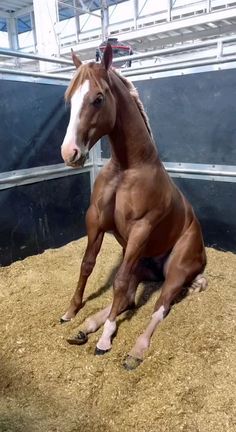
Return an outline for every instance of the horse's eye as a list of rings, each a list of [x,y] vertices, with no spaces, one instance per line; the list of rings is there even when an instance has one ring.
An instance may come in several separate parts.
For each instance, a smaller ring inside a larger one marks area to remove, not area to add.
[[[93,105],[96,107],[100,107],[104,99],[104,96],[102,94],[98,94],[96,98],[93,102]]]

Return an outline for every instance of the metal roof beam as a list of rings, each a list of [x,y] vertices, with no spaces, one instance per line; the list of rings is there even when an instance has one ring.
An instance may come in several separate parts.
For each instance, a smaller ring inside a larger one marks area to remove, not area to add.
[[[27,6],[13,13],[14,17],[16,18],[20,17],[24,15],[26,15],[32,12],[33,12],[33,3],[32,6]]]
[[[20,2],[16,0],[11,0],[10,2],[6,1],[1,1],[1,7],[6,9],[11,10],[19,9],[22,6],[18,3]]]
[[[188,41],[194,41],[196,39],[200,39],[209,37],[217,35],[215,29],[205,29],[200,32],[196,31],[195,32],[193,27],[192,32],[186,33],[180,33],[180,34],[173,37],[172,36],[167,34],[166,37],[156,39],[155,42],[156,47],[165,45],[168,43],[183,43]],[[220,33],[226,33],[230,34],[231,33],[235,33],[236,29],[236,24],[232,24],[230,27],[225,25],[225,26],[220,27]],[[150,43],[147,38],[147,41],[143,40],[142,47],[142,49],[147,49],[150,45]],[[129,39],[130,44],[135,43],[135,40]],[[194,46],[194,42],[193,42],[193,46]]]
[[[0,18],[9,18],[11,15],[11,13],[5,11],[1,11],[0,9]]]
[[[182,20],[168,22],[154,26],[147,27],[128,32],[123,32],[117,33],[117,38],[118,36],[120,41],[125,41],[137,39],[144,37],[150,36],[150,35],[163,33],[174,30],[180,30],[183,28],[190,28],[197,25],[207,24],[209,22],[214,22],[219,21],[224,19],[228,19],[236,16],[236,7],[233,8],[212,12],[209,14],[196,16]],[[199,35],[200,36],[202,32],[200,32]]]
[[[63,5],[61,6],[71,7],[76,11],[86,13],[100,18],[100,15],[90,11],[89,9],[85,7],[84,9],[83,7],[81,8],[76,6],[75,8],[75,6],[71,6],[67,3],[61,0],[58,0],[58,4]]]

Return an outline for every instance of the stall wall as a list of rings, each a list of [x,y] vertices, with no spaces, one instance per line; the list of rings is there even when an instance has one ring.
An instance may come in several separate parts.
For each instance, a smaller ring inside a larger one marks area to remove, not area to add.
[[[64,101],[64,95],[65,87],[61,85],[4,80],[0,80],[0,93],[1,97],[0,110],[1,127],[0,130],[0,172],[43,166],[62,162],[60,154],[60,148],[63,136],[66,129],[69,117],[69,110]]]
[[[236,165],[236,71],[234,69],[190,74],[135,82],[137,88],[148,114],[153,132],[163,161],[170,162],[176,162],[231,165]]]
[[[80,237],[85,234],[85,214],[89,204],[90,194],[90,175],[88,171],[83,173],[47,180],[38,181],[32,184],[20,184],[16,186],[0,190],[0,265],[6,265],[30,255],[39,253],[46,249],[60,246]],[[69,110],[64,101],[65,86],[61,85],[7,80],[0,80],[0,92],[1,96],[0,111],[1,126],[0,131],[0,177],[10,174],[14,170],[27,170],[48,166],[62,163],[60,148],[66,129],[69,117]],[[4,188],[4,184],[0,183],[0,187]]]

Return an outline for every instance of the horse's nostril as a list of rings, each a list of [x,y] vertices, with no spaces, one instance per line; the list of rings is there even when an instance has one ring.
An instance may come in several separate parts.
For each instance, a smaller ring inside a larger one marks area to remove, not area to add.
[[[70,157],[69,162],[74,162],[76,159],[78,154],[78,150],[76,149],[74,149],[74,153],[73,156]]]

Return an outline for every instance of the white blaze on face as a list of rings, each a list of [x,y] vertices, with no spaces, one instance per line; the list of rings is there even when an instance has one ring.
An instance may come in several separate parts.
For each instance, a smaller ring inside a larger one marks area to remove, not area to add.
[[[85,95],[89,92],[89,80],[87,80],[76,90],[71,99],[71,108],[70,119],[66,134],[62,146],[62,150],[63,158],[65,159],[64,155],[69,157],[69,155],[74,153],[74,149],[76,146],[76,131],[78,127],[79,123],[79,119]]]

